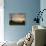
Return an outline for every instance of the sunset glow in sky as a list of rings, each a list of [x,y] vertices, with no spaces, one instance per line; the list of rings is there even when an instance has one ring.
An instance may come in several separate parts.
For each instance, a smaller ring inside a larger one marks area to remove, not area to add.
[[[14,15],[16,16],[12,16],[12,20],[17,22],[21,22],[25,21],[25,19],[24,15]]]

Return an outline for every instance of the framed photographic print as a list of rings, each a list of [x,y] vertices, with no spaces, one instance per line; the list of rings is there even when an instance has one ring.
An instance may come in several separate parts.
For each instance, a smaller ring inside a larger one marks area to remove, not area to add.
[[[23,13],[10,13],[9,22],[10,25],[25,25],[25,14]]]

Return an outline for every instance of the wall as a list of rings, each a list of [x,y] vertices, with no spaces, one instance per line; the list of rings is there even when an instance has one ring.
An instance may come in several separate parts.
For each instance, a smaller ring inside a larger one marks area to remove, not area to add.
[[[46,28],[46,19],[45,21],[46,17],[46,11],[44,11],[42,17],[43,17],[43,21],[44,22],[40,21],[40,25],[45,26]],[[40,3],[40,7],[41,11],[44,9],[46,9],[46,0],[41,0]]]
[[[4,9],[3,6],[5,5],[3,4],[3,0],[0,0],[0,42],[4,41]],[[1,44],[1,43],[0,43]],[[1,45],[0,45],[1,46]]]
[[[32,25],[33,25],[37,24],[32,20],[37,16],[36,13],[37,12],[40,10],[40,0],[4,0],[4,36],[5,40],[10,41],[17,41],[21,38],[25,36],[28,32],[32,30]],[[10,26],[9,23],[9,13],[13,12],[18,13],[19,12],[26,13],[25,17],[26,15],[26,22],[25,26],[20,26],[14,25],[16,26]]]

